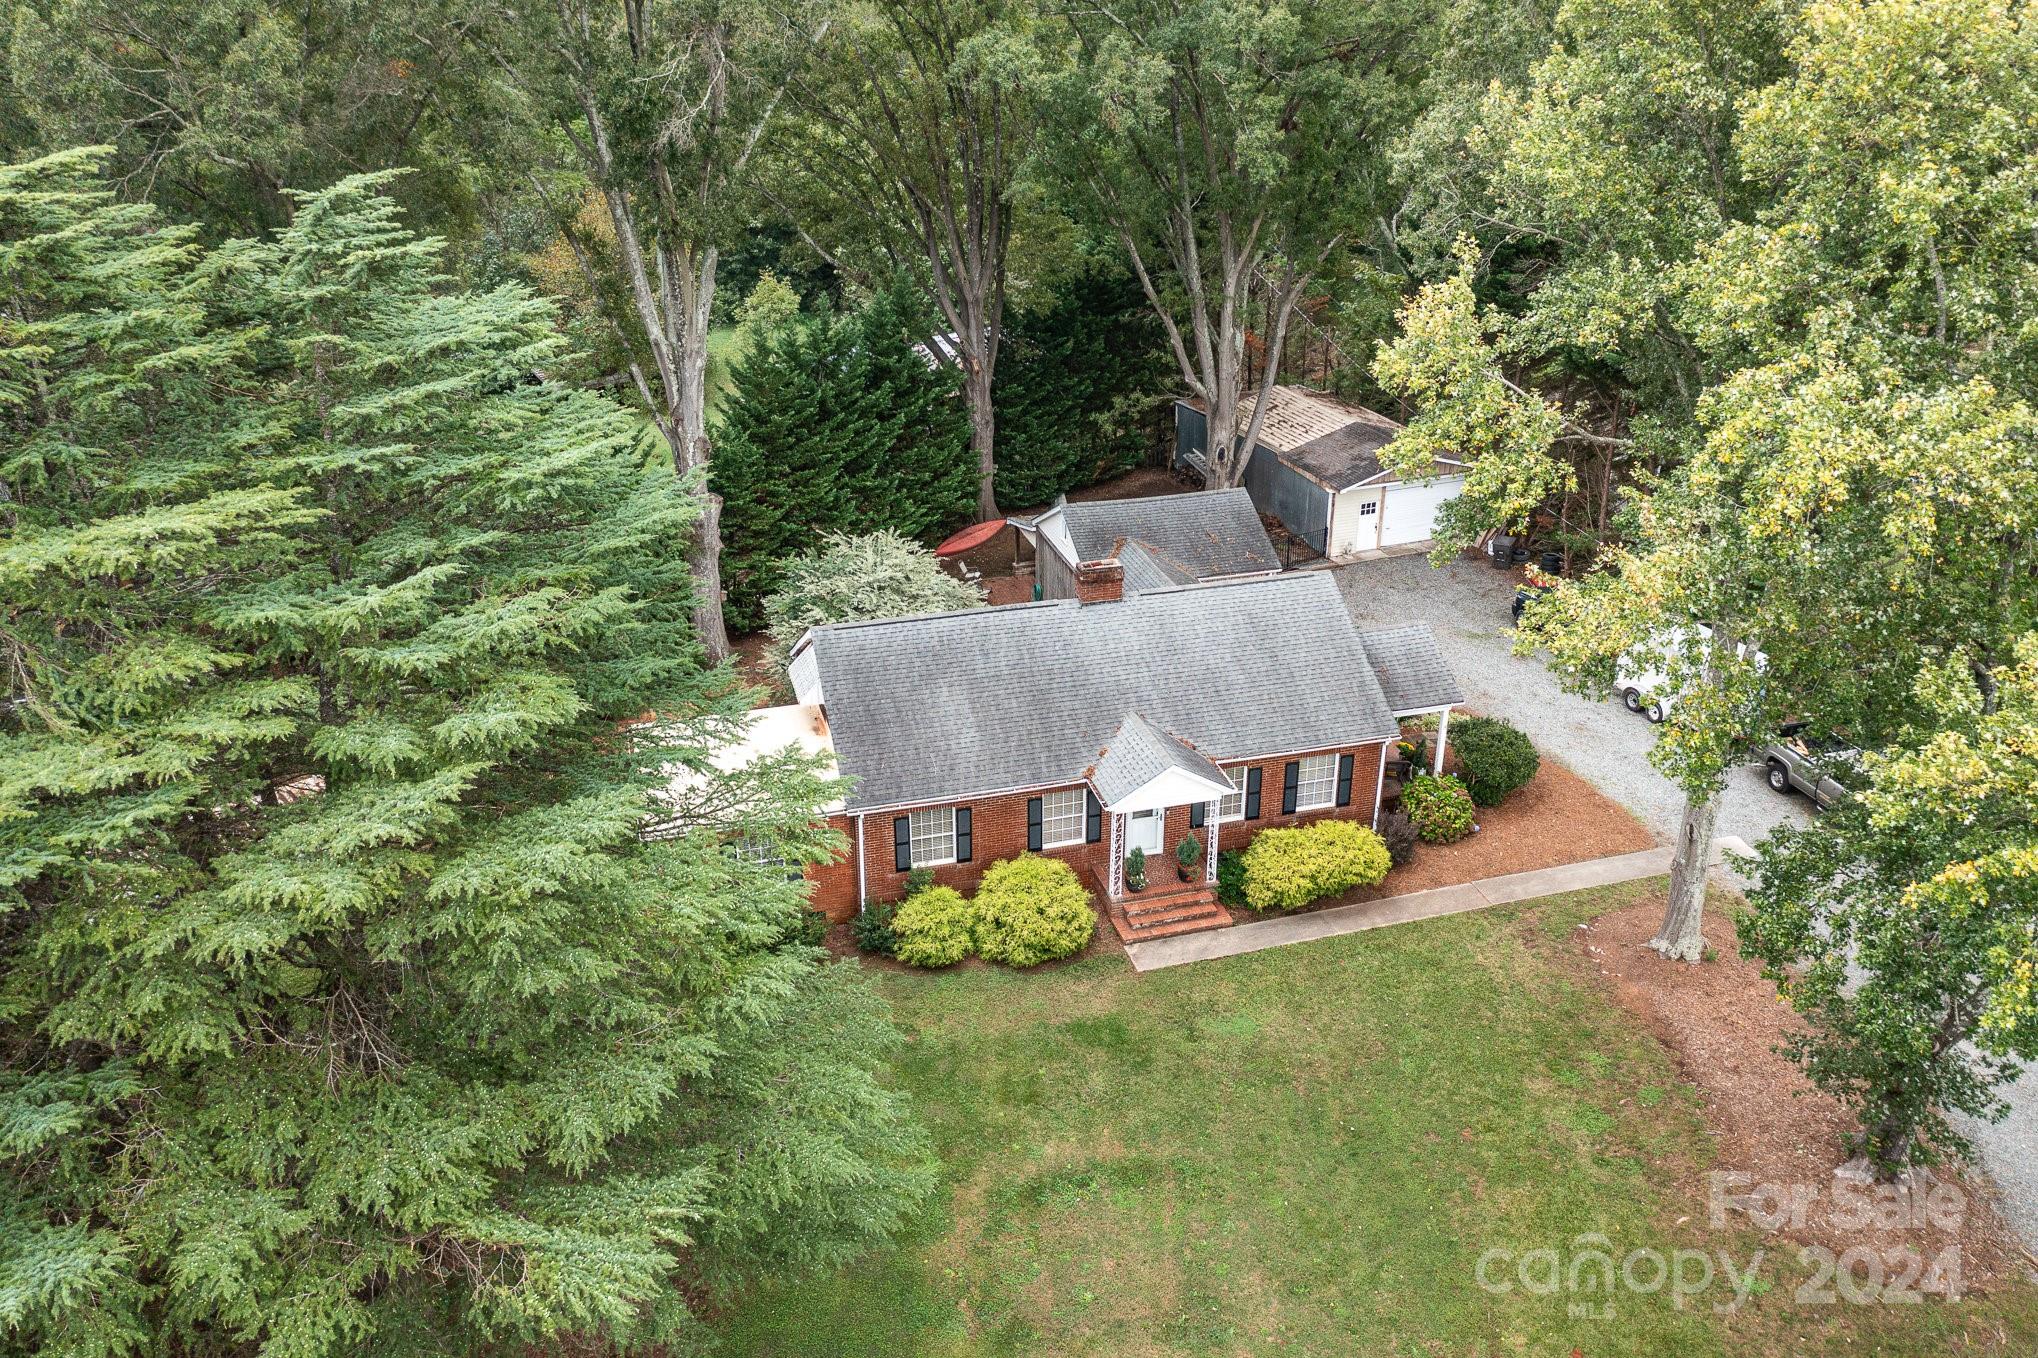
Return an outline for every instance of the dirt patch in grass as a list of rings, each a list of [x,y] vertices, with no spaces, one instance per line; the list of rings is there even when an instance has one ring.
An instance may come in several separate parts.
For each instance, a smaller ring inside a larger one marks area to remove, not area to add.
[[[1497,806],[1479,811],[1479,832],[1449,845],[1419,844],[1409,862],[1392,870],[1380,886],[1361,888],[1305,906],[1302,913],[1472,882],[1494,877],[1654,848],[1654,837],[1632,814],[1557,761],[1545,756],[1535,777]],[[1266,917],[1247,910],[1232,910],[1235,923]]]
[[[1907,1206],[1889,1192],[1839,1185],[1833,1175],[1846,1159],[1844,1140],[1855,1124],[1841,1104],[1814,1088],[1777,1048],[1805,1026],[1752,961],[1740,958],[1731,914],[1715,909],[1706,924],[1714,956],[1698,966],[1666,962],[1645,945],[1661,923],[1664,897],[1654,894],[1575,928],[1569,939],[1573,962],[1655,1032],[1699,1094],[1702,1114],[1718,1141],[1717,1169],[1751,1176],[1748,1188],[1700,1179],[1687,1186],[1700,1212],[1708,1212],[1714,1196],[1749,1194],[1760,1184],[1792,1186],[1809,1199],[1802,1211],[1779,1210],[1758,1195],[1745,1208],[1786,1217],[1771,1233],[1840,1253],[1859,1247],[1884,1256],[1887,1277],[1898,1278],[1906,1253],[1928,1262],[1958,1246],[1960,1291],[1981,1290],[2021,1277],[2033,1262],[1993,1205],[1995,1190],[1984,1174],[1947,1171],[1921,1177]],[[1875,1213],[1848,1210],[1849,1195],[1883,1208]],[[1746,1210],[1728,1209],[1730,1224],[1750,1224]]]

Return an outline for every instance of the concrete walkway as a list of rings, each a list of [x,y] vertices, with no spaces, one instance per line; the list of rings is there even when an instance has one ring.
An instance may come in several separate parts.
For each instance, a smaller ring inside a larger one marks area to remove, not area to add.
[[[1454,914],[1536,898],[1663,875],[1669,871],[1673,850],[1660,848],[1497,877],[1299,915],[1281,917],[1126,946],[1127,955],[1136,972],[1149,971]],[[1729,836],[1716,840],[1712,862],[1717,865],[1721,849],[1739,853],[1751,852],[1742,840]]]

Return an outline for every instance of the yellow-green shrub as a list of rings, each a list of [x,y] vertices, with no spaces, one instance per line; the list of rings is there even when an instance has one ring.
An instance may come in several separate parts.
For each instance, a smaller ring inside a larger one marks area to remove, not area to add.
[[[892,921],[897,959],[914,966],[932,968],[950,966],[970,954],[974,931],[975,908],[956,890],[941,885],[918,891],[900,905]]]
[[[1060,860],[1028,854],[993,865],[985,874],[974,900],[976,951],[985,959],[1025,967],[1080,952],[1090,941],[1097,920],[1089,895],[1070,866]]]
[[[1246,905],[1257,911],[1290,910],[1361,885],[1375,885],[1385,878],[1391,863],[1386,845],[1373,830],[1346,820],[1326,820],[1304,827],[1261,831],[1244,852]]]

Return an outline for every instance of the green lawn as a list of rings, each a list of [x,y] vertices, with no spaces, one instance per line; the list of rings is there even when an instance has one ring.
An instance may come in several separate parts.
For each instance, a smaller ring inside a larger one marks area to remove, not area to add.
[[[1475,1263],[1486,1248],[1564,1247],[1588,1231],[1611,1236],[1617,1257],[1636,1247],[1730,1249],[1742,1260],[1760,1240],[1705,1232],[1705,1207],[1678,1187],[1712,1162],[1710,1141],[1663,1048],[1557,961],[1562,931],[1649,888],[1644,883],[1140,976],[1110,958],[1031,975],[988,969],[880,978],[912,1040],[899,1069],[932,1127],[945,1167],[943,1190],[913,1240],[844,1274],[790,1284],[750,1298],[728,1318],[729,1352],[750,1355],[1534,1354],[2027,1353],[2038,1351],[2038,1294],[2025,1288],[1951,1305],[1796,1308],[1794,1257],[1763,1269],[1772,1285],[1731,1318],[1708,1309],[1724,1290],[1676,1310],[1666,1294],[1619,1297],[1613,1319],[1570,1319],[1565,1296],[1491,1295],[1475,1285]]]
[[[741,360],[747,348],[747,340],[743,329],[735,326],[720,326],[710,330],[707,341],[708,359],[705,381],[705,400],[707,411],[711,417],[717,413],[733,389],[733,366]]]

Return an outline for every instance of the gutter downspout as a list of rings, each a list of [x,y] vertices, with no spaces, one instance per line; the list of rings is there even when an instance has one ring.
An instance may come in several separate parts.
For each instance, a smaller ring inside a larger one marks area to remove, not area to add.
[[[866,865],[864,835],[865,814],[859,813],[856,819],[857,887],[857,901],[859,913],[867,906]]]

